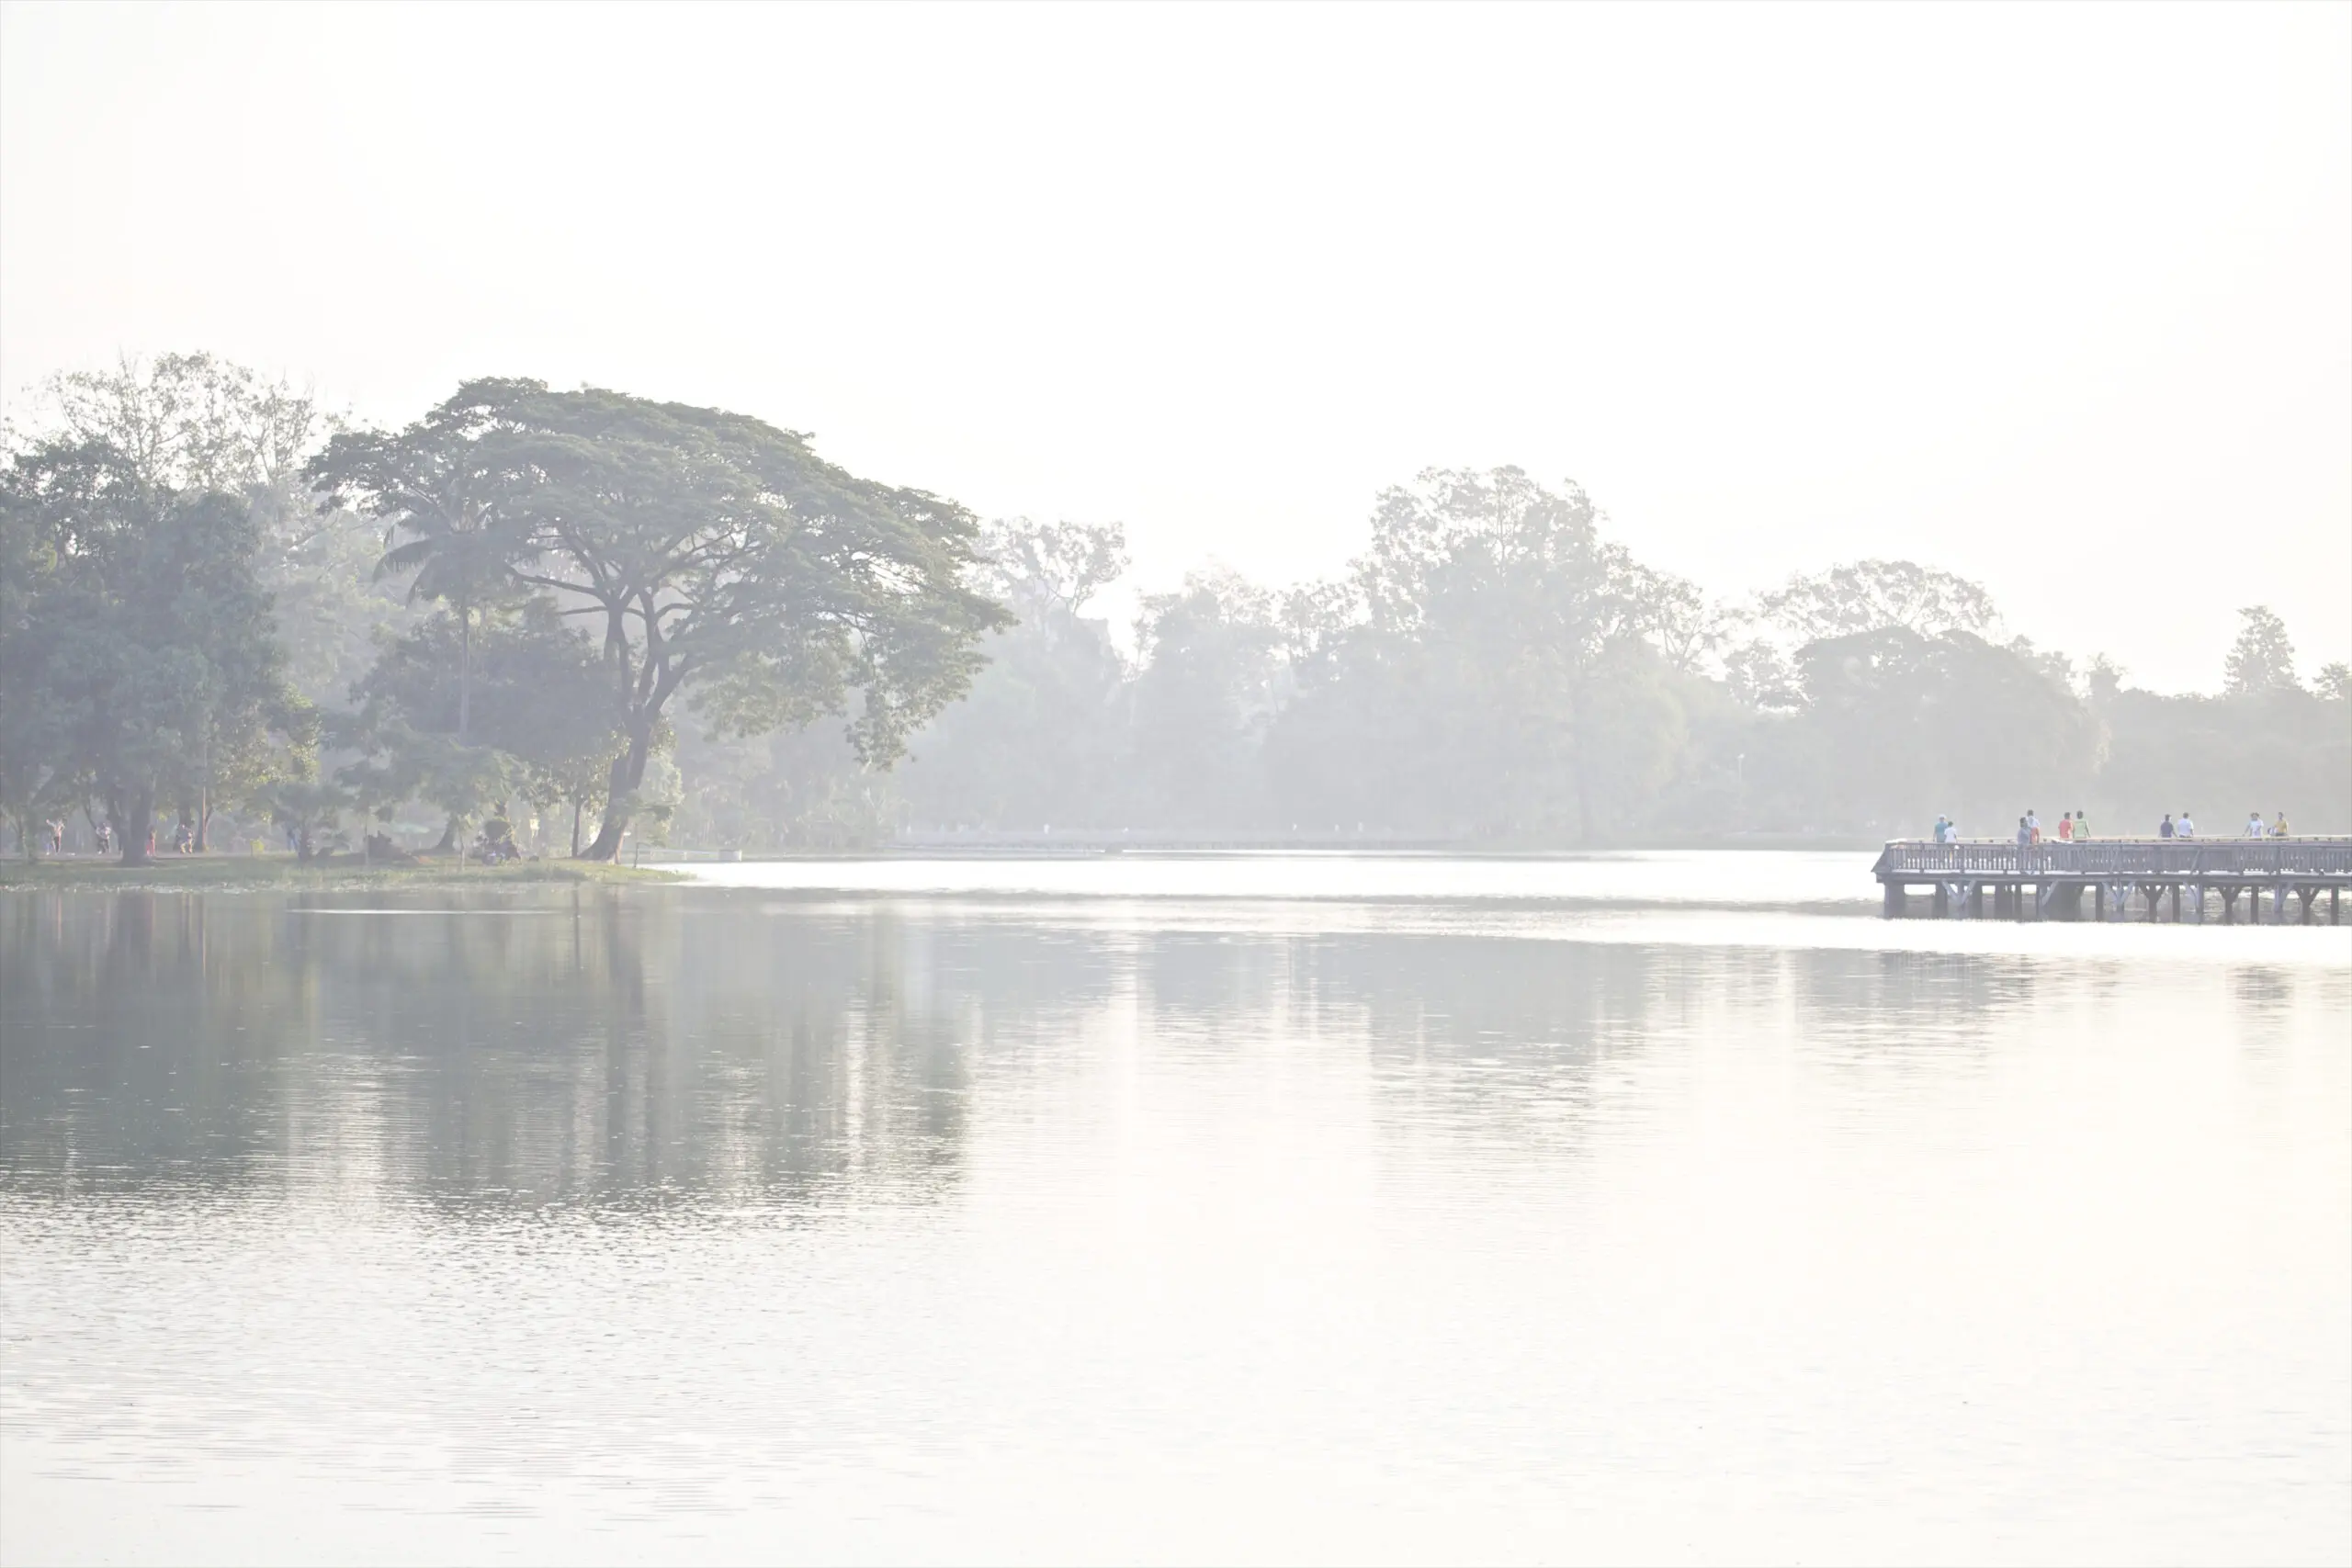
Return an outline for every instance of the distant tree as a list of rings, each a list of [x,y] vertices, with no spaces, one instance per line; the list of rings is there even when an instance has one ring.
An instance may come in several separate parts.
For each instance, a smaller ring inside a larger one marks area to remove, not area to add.
[[[44,567],[8,637],[8,663],[0,681],[45,710],[40,726],[51,768],[102,795],[129,863],[142,860],[155,808],[173,804],[199,826],[209,817],[225,781],[245,795],[309,767],[310,713],[284,681],[282,656],[271,636],[269,599],[259,580],[260,530],[243,500],[220,491],[176,492],[147,483],[130,460],[107,444],[43,446],[17,456],[0,484],[0,511],[7,537],[29,542],[22,556]]]
[[[2226,695],[2254,695],[2274,691],[2301,689],[2294,671],[2294,650],[2282,620],[2267,606],[2256,605],[2240,609],[2241,629],[2225,660],[2223,690]]]
[[[304,461],[333,424],[310,393],[204,353],[176,353],[148,360],[126,355],[110,369],[59,373],[40,384],[31,393],[32,426],[8,432],[14,446],[106,445],[143,484],[159,491],[219,492],[251,499],[258,493],[299,491]]]
[[[307,469],[332,510],[349,504],[390,524],[374,575],[379,580],[407,578],[411,602],[444,602],[450,609],[455,632],[454,712],[451,728],[458,746],[471,743],[474,641],[479,615],[518,602],[528,591],[514,577],[515,561],[529,550],[527,518],[497,504],[518,483],[533,477],[526,459],[468,423],[471,411],[445,407],[404,433],[340,432]]]
[[[346,728],[347,744],[363,754],[345,773],[383,807],[412,797],[426,800],[448,815],[445,848],[484,809],[517,792],[550,809],[559,801],[579,804],[600,795],[606,768],[624,742],[618,712],[594,645],[565,623],[551,603],[540,598],[479,622],[469,615],[464,631],[455,613],[436,615],[389,646],[354,694],[362,700],[356,723]]]
[[[62,540],[39,506],[26,505],[10,486],[8,504],[0,504],[0,813],[14,822],[25,858],[34,860],[44,839],[39,826],[89,794],[85,760],[74,756],[64,710],[52,699],[62,627],[57,623],[54,596],[74,563],[60,550]]]
[[[2343,661],[2331,661],[2321,668],[2315,679],[2314,689],[2321,697],[2332,701],[2343,701],[2352,696],[2352,666]]]
[[[388,820],[401,804],[413,800],[425,802],[444,814],[445,827],[435,852],[449,852],[461,847],[469,826],[491,814],[525,787],[525,772],[513,757],[492,746],[461,743],[451,733],[413,729],[397,715],[362,710],[358,716],[337,716],[327,730],[335,744],[357,755],[335,773],[339,808],[356,808]]]
[[[1430,470],[1379,498],[1369,550],[1355,563],[1348,592],[1293,598],[1287,614],[1298,692],[1272,732],[1275,771],[1291,813],[1325,820],[1365,820],[1448,836],[1593,838],[1632,820],[1655,778],[1677,766],[1684,732],[1676,682],[1720,632],[1690,585],[1645,570],[1600,534],[1598,510],[1577,486],[1550,491],[1516,468],[1487,471]]]
[[[1038,524],[1017,520],[986,528],[974,574],[979,587],[1012,608],[1018,621],[989,634],[979,646],[988,661],[964,699],[944,711],[910,741],[910,760],[899,777],[905,803],[918,820],[1034,830],[1048,823],[1102,826],[1128,806],[1119,774],[1126,754],[1125,667],[1103,621],[1085,615],[1089,603],[1127,567],[1124,531],[1117,525]],[[795,819],[815,812],[834,834],[861,811],[867,797],[843,779],[826,788],[814,788],[814,767],[827,753],[801,747],[773,753],[779,764],[791,763],[797,782],[787,795]],[[797,840],[804,829],[778,822],[780,835]]]
[[[363,802],[347,785],[332,780],[290,778],[275,782],[261,791],[254,803],[266,808],[274,825],[290,831],[299,861],[306,863],[321,853],[331,852],[341,831],[341,816]]]
[[[982,533],[977,564],[987,587],[1003,596],[1018,614],[1054,607],[1072,615],[1126,570],[1129,563],[1124,529],[1120,525],[1039,524],[1022,518],[989,525]]]
[[[1733,624],[1723,606],[1708,600],[1697,585],[1687,579],[1633,564],[1629,569],[1627,589],[1638,622],[1667,665],[1677,673],[1692,674],[1728,641]]]
[[[560,611],[594,626],[624,742],[609,766],[603,822],[585,856],[608,860],[617,852],[672,702],[683,694],[719,733],[757,734],[854,706],[848,731],[863,761],[887,766],[910,732],[964,690],[979,660],[973,646],[1006,612],[967,582],[977,527],[965,511],[931,494],[865,481],[815,457],[805,437],[738,415],[591,389],[560,394],[533,380],[477,380],[403,433],[338,435],[311,470],[321,485],[420,543],[418,567],[447,559],[452,583],[488,581],[487,558],[513,582],[551,596]]]
[[[340,707],[372,654],[375,634],[396,635],[405,622],[397,596],[370,586],[376,554],[371,530],[348,512],[315,508],[302,470],[307,458],[339,423],[307,390],[202,353],[124,357],[109,368],[57,374],[29,390],[6,434],[11,450],[106,446],[138,481],[157,495],[223,494],[243,502],[258,532],[255,576],[272,599],[274,636],[286,655],[286,682],[311,706]],[[200,795],[232,798],[258,781],[235,755],[223,755]],[[198,848],[206,847],[209,814],[198,813]]]
[[[2082,789],[2100,761],[2099,725],[2060,671],[2023,643],[1995,644],[1963,630],[1926,637],[1899,626],[1809,642],[1799,656],[1806,705],[1797,722],[1812,765],[1809,827],[1895,831],[1944,810],[1966,820],[2001,825],[2056,792]]]
[[[1834,568],[1818,575],[1793,577],[1781,590],[1762,596],[1759,607],[1765,616],[1785,627],[1802,642],[1898,627],[1929,637],[1956,630],[1983,635],[1998,617],[1990,595],[1982,586],[1951,573],[1905,560],[1867,559]]]
[[[2105,653],[2094,657],[2084,676],[2084,689],[2094,712],[2102,712],[2114,702],[2121,690],[2126,671]]]
[[[1232,828],[1261,824],[1267,808],[1260,747],[1281,700],[1283,634],[1273,596],[1225,568],[1189,573],[1180,590],[1144,596],[1136,630],[1142,666],[1133,685],[1133,799],[1146,820],[1182,828]]]
[[[1789,656],[1776,643],[1766,637],[1751,637],[1739,641],[1725,650],[1723,660],[1725,682],[1735,699],[1747,706],[1765,712],[1783,712],[1799,706],[1804,697],[1795,669]]]

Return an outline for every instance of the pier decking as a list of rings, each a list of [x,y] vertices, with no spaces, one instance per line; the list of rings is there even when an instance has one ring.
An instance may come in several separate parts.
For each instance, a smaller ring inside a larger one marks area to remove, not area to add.
[[[2352,885],[2352,837],[2233,840],[2109,839],[2021,845],[2010,840],[1891,840],[1873,868],[1883,888],[1886,918],[2205,921],[2337,925],[2344,894]],[[1923,908],[1914,904],[1914,889],[1927,894]]]

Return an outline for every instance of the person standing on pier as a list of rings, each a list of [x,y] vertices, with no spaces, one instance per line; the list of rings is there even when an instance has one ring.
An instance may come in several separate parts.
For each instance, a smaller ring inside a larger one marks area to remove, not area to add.
[[[2028,842],[2037,844],[2041,841],[2041,829],[2037,813],[2030,807],[2023,821],[2030,835]]]
[[[2250,839],[2258,839],[2267,837],[2268,832],[2258,812],[2251,812],[2242,836]]]
[[[2276,820],[2269,830],[2269,837],[2284,839],[2290,835],[2290,827],[2285,814],[2282,810],[2277,813]]]
[[[2168,840],[2177,837],[2177,829],[2172,817],[2166,813],[2157,831],[2157,836],[2161,839]]]
[[[2192,839],[2196,837],[2195,826],[2189,813],[2186,809],[2179,815],[2176,830],[2176,836],[2184,839]]]
[[[2075,837],[2073,818],[2063,811],[2056,832],[2057,840],[2063,843],[2071,843]]]

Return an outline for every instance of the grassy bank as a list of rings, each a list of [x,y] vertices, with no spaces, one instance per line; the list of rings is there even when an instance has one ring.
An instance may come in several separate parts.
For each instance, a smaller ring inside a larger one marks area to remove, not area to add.
[[[244,888],[473,887],[538,884],[650,885],[684,880],[673,872],[562,860],[527,861],[490,867],[437,858],[413,863],[368,866],[345,857],[302,864],[290,855],[162,855],[142,865],[124,866],[110,857],[0,861],[0,888],[232,890]]]

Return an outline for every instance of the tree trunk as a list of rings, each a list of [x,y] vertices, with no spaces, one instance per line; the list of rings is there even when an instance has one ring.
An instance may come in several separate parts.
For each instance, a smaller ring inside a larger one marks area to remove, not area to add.
[[[650,727],[632,733],[629,746],[612,762],[605,806],[596,840],[577,857],[592,861],[611,861],[616,857],[629,818],[629,804],[641,783],[650,753]]]
[[[571,821],[571,857],[576,859],[580,858],[581,849],[580,841],[582,810],[582,799],[575,795],[573,801],[574,809]]]
[[[132,794],[130,811],[126,814],[110,808],[110,818],[120,840],[121,849],[119,863],[126,866],[149,863],[148,846],[153,809],[153,790],[142,787]]]
[[[193,848],[197,853],[207,852],[209,846],[209,822],[213,810],[209,787],[199,790]]]
[[[428,853],[447,853],[451,852],[458,839],[460,829],[459,818],[454,813],[448,818],[442,838]]]

